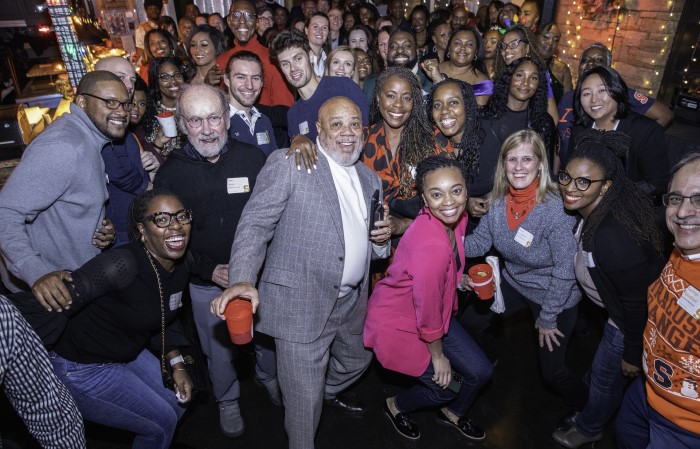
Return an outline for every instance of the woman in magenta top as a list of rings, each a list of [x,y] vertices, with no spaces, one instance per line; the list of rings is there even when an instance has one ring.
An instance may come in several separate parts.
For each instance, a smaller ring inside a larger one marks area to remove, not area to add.
[[[418,378],[419,383],[385,402],[385,413],[400,434],[409,439],[419,439],[420,432],[407,413],[428,407],[441,406],[438,412],[438,421],[456,428],[469,439],[480,440],[485,438],[485,432],[465,417],[479,389],[491,377],[492,367],[490,362],[456,320],[457,300],[456,289],[464,269],[464,256],[463,241],[467,220],[465,212],[467,196],[465,168],[459,161],[444,155],[429,156],[417,165],[416,176],[417,187],[425,206],[405,233],[395,253],[394,261],[388,270],[388,276],[378,283],[369,300],[364,332],[364,345],[373,349],[379,361],[385,368]]]

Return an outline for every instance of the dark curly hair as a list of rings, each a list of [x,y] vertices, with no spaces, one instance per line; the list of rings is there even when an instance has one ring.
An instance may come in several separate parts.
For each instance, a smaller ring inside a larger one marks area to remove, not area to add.
[[[427,157],[435,154],[435,143],[432,130],[423,104],[422,89],[416,77],[411,70],[403,67],[389,67],[379,75],[372,101],[370,112],[370,123],[375,124],[383,122],[378,103],[377,96],[383,91],[390,77],[396,77],[408,82],[411,87],[413,102],[413,107],[410,115],[403,127],[399,146],[395,151],[399,158],[400,178],[399,197],[408,198],[413,197],[413,181],[410,168],[417,166],[419,162]]]
[[[270,54],[272,58],[277,59],[280,53],[291,48],[302,48],[307,54],[310,50],[310,45],[307,36],[302,32],[296,29],[286,29],[277,34],[274,39],[270,42],[269,47]]]
[[[148,86],[147,105],[145,113],[141,123],[147,136],[152,134],[158,123],[155,117],[158,112],[158,103],[161,99],[161,95],[158,76],[161,67],[166,64],[173,64],[182,74],[186,81],[188,78],[187,70],[179,59],[172,57],[165,58],[157,58],[149,65],[148,72]]]
[[[474,58],[471,64],[472,73],[476,74],[481,73],[488,76],[488,72],[484,62],[484,47],[481,34],[476,29],[465,26],[461,26],[451,34],[446,47],[444,61],[450,61],[449,51],[453,41],[457,33],[465,31],[470,32],[474,35],[477,46]]]
[[[499,119],[506,113],[512,78],[517,69],[526,62],[531,62],[537,67],[539,74],[539,83],[534,95],[530,99],[527,106],[528,116],[528,128],[535,130],[544,141],[548,157],[552,160],[557,142],[555,134],[556,129],[551,117],[547,111],[548,104],[546,76],[543,64],[536,58],[527,56],[514,61],[511,65],[506,67],[504,71],[496,80],[494,84],[494,92],[489,101],[482,111],[482,117],[489,119]]]
[[[486,134],[481,127],[476,98],[470,85],[463,81],[455,79],[446,79],[436,84],[430,94],[426,106],[426,112],[432,125],[437,126],[432,113],[435,93],[438,88],[451,83],[456,85],[459,89],[461,93],[465,112],[465,119],[464,130],[461,138],[461,142],[454,145],[461,150],[457,158],[462,163],[466,170],[466,179],[471,179],[478,173],[479,165],[480,148]]]
[[[586,242],[593,238],[599,225],[608,213],[612,213],[615,219],[636,239],[650,243],[661,258],[663,251],[663,236],[657,225],[654,206],[650,197],[640,189],[627,175],[621,160],[625,155],[629,146],[630,138],[622,132],[587,129],[582,132],[573,153],[570,157],[567,166],[577,159],[584,159],[599,167],[603,173],[603,179],[611,181],[609,188],[583,225],[582,240]]]
[[[617,111],[614,117],[616,119],[621,119],[626,117],[630,109],[630,105],[628,95],[628,87],[618,72],[611,68],[606,66],[595,66],[582,74],[579,80],[574,93],[574,124],[580,124],[587,128],[591,127],[594,121],[584,110],[581,102],[582,88],[583,82],[592,75],[598,75],[603,82],[609,95],[617,104]]]
[[[419,196],[423,191],[426,178],[428,174],[443,168],[453,168],[457,169],[465,180],[465,188],[468,177],[467,169],[462,162],[454,158],[449,157],[444,154],[430,156],[421,161],[416,168],[416,185]],[[424,204],[423,198],[421,194],[421,203]]]

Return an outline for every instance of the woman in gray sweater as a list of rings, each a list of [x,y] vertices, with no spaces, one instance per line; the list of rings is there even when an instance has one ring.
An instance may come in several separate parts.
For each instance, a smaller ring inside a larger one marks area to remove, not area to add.
[[[576,321],[577,305],[581,295],[576,283],[573,261],[576,245],[573,233],[575,218],[566,213],[556,188],[548,176],[549,168],[543,141],[533,130],[521,130],[508,137],[501,148],[490,201],[492,206],[472,235],[465,237],[465,253],[469,258],[485,255],[492,247],[498,251],[504,260],[501,287],[507,314],[528,307],[532,313],[539,336],[539,358],[544,381],[552,386],[570,406],[579,407],[585,403],[587,395],[586,385],[566,367],[565,363],[566,349]],[[471,284],[467,276],[463,283]]]

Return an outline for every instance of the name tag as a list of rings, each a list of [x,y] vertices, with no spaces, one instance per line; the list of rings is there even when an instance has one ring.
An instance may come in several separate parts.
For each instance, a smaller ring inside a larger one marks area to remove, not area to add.
[[[260,145],[268,144],[270,143],[270,139],[267,131],[263,132],[256,133],[257,144]]]
[[[309,133],[309,126],[307,121],[305,121],[300,124],[299,125],[299,133],[305,135]]]
[[[237,178],[227,178],[227,193],[230,194],[249,192],[250,190],[249,182],[247,177],[241,177]]]
[[[696,319],[700,319],[700,292],[696,288],[691,285],[685,290],[683,295],[678,302],[678,303],[682,308]]]
[[[169,307],[171,311],[175,310],[181,307],[182,305],[182,292],[171,294],[169,302]]]
[[[519,227],[514,240],[526,248],[528,248],[531,246],[534,236],[529,232],[524,229],[525,228]]]

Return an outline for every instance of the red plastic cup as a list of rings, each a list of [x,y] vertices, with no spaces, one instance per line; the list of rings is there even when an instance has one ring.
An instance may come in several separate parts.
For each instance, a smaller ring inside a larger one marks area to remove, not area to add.
[[[492,299],[495,293],[493,271],[492,267],[488,264],[479,264],[472,267],[468,270],[468,274],[471,279],[473,284],[473,288],[480,300]]]
[[[252,306],[251,302],[243,299],[234,299],[228,303],[224,313],[228,330],[233,343],[237,345],[243,345],[248,343],[252,340],[253,332],[253,321]]]

